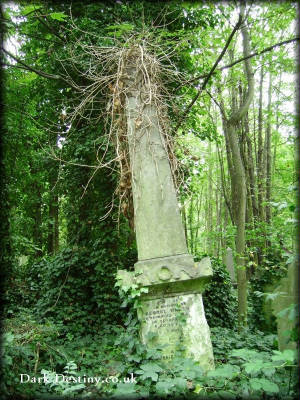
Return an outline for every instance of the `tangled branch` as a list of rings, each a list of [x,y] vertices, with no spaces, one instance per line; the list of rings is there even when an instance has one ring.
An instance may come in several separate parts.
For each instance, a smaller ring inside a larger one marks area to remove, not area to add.
[[[168,156],[174,182],[177,189],[180,184],[181,176],[174,152],[174,145],[168,118],[168,110],[172,103],[172,99],[167,89],[167,82],[182,81],[185,77],[178,72],[172,64],[170,57],[175,50],[173,49],[168,53],[151,41],[139,40],[133,34],[123,43],[114,42],[113,46],[100,46],[85,44],[78,40],[74,45],[65,59],[58,60],[64,65],[69,64],[87,84],[77,85],[70,76],[68,77],[78,92],[78,103],[67,116],[68,124],[72,126],[79,118],[90,122],[98,123],[104,120],[106,145],[104,150],[100,145],[96,152],[97,167],[91,176],[86,188],[98,169],[110,166],[118,165],[119,179],[108,213],[112,210],[116,199],[119,198],[118,222],[121,212],[127,217],[131,226],[133,227],[133,209],[131,171],[126,113],[126,104],[130,88],[128,84],[128,77],[132,80],[132,76],[128,76],[128,65],[134,65],[135,75],[143,78],[143,91],[140,95],[144,106],[150,104],[155,105],[166,152]],[[115,155],[107,162],[108,150],[113,143]],[[69,69],[64,67],[67,73]]]

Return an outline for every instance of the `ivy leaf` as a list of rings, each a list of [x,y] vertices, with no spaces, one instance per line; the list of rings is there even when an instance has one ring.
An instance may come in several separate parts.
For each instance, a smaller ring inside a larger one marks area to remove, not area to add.
[[[203,373],[203,372],[200,366],[195,363],[196,362],[191,359],[185,359],[183,363],[181,360],[183,359],[177,358],[178,362],[177,364],[178,372],[180,372],[180,376],[188,379],[191,380],[195,379],[197,377],[201,377]],[[174,359],[174,365],[176,365],[176,359]]]
[[[157,394],[161,395],[170,394],[171,392],[171,388],[173,388],[175,386],[172,380],[168,380],[164,381],[160,381],[156,383],[156,388]]]
[[[265,363],[261,360],[256,360],[258,361],[246,363],[244,364],[245,370],[248,374],[259,372],[265,365]]]
[[[25,7],[24,8],[21,12],[21,15],[25,16],[30,13],[36,10],[41,8],[42,7],[33,4],[31,5],[29,5]]]
[[[262,382],[263,380],[262,389],[267,392],[277,393],[279,392],[279,388],[278,385],[273,382],[270,381],[265,379],[261,379]]]
[[[162,369],[158,364],[154,363],[148,363],[141,366],[141,368],[145,371],[152,371],[161,372],[162,370]]]
[[[157,360],[161,358],[161,351],[154,348],[152,349],[148,349],[147,352],[147,357],[153,359],[157,359]]]
[[[250,385],[253,390],[260,390],[262,386],[259,378],[253,378],[249,380]]]
[[[62,12],[53,12],[55,13],[50,13],[50,17],[55,20],[62,21],[66,20],[64,19],[67,18],[67,15],[66,15]]]
[[[113,397],[117,397],[126,395],[126,398],[139,398],[139,396],[136,392],[137,388],[137,385],[133,383],[118,383],[116,389],[113,394]],[[128,394],[129,396],[129,397],[127,396]]]
[[[76,384],[78,385],[73,385],[69,387],[68,387],[62,391],[62,394],[67,394],[72,392],[77,391],[86,387],[85,386],[84,384]]]
[[[218,397],[222,398],[223,399],[236,399],[236,394],[233,393],[229,391],[221,390],[219,391],[218,392]]]
[[[134,29],[134,25],[133,24],[129,24],[123,23],[125,24],[111,25],[106,27],[106,30],[110,31],[114,30],[125,31],[130,31]]]
[[[134,361],[138,363],[140,362],[142,358],[140,356],[133,354],[135,355],[132,355],[128,356],[128,361],[131,362],[129,361]]]
[[[274,355],[272,356],[272,360],[275,361],[283,361],[288,363],[292,363],[297,359],[296,357],[296,353],[294,350],[288,349],[286,349],[282,352],[273,350]]]
[[[274,383],[266,379],[262,378],[253,378],[249,380],[250,385],[253,390],[263,390],[267,392],[276,393],[280,392],[279,391],[279,387]]]
[[[273,367],[269,367],[271,368],[267,367],[266,369],[266,367],[262,369],[263,374],[268,377],[271,377],[276,371],[277,370]]]
[[[154,363],[148,363],[141,366],[141,370],[137,370],[136,373],[142,376],[140,377],[143,379],[151,378],[153,381],[157,381],[158,380],[158,376],[157,372],[161,372],[162,370],[162,368],[158,365]]]
[[[256,351],[242,348],[244,349],[234,349],[230,354],[230,356],[240,358],[246,360],[261,359],[261,354]]]
[[[178,377],[174,379],[174,383],[177,388],[181,391],[184,391],[187,387],[187,380],[181,377]]]
[[[224,365],[212,371],[209,371],[207,374],[208,377],[220,377],[230,379],[234,377],[240,372],[240,368],[238,366],[228,365]]]

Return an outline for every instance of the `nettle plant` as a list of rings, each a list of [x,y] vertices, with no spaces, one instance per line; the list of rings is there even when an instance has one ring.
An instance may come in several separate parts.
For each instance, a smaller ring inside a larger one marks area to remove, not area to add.
[[[80,383],[70,384],[73,379],[76,383],[76,378],[80,375],[77,371],[77,364],[73,361],[69,361],[64,368],[63,374],[66,379],[57,379],[57,373],[52,371],[45,370],[43,369],[40,373],[44,375],[46,383],[57,393],[63,395],[67,395],[72,398],[76,392],[81,391],[86,387],[84,383]]]

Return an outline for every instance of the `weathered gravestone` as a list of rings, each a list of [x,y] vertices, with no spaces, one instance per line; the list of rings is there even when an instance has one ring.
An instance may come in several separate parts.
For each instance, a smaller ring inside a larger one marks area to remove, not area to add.
[[[166,360],[172,358],[179,345],[183,346],[185,355],[198,361],[204,370],[212,369],[214,365],[209,327],[206,321],[202,300],[202,293],[206,282],[212,274],[209,257],[196,265],[188,252],[165,143],[156,104],[149,94],[149,87],[145,84],[143,75],[137,70],[133,60],[127,71],[126,110],[134,208],[134,216],[138,254],[138,261],[135,265],[135,281],[141,286],[148,288],[148,293],[142,296],[142,306],[139,312],[141,341],[149,346],[164,345],[163,356]],[[125,271],[119,271],[119,278],[130,279]]]
[[[275,293],[280,294],[273,300],[272,305],[273,311],[276,317],[277,322],[278,344],[279,350],[282,351],[286,349],[295,349],[297,345],[294,341],[290,340],[290,333],[296,326],[300,322],[295,318],[289,318],[290,313],[288,311],[289,308],[294,306],[299,307],[299,299],[298,272],[297,263],[295,262],[290,264],[288,268],[288,272],[286,277],[281,279],[278,286],[275,289]],[[285,310],[282,316],[277,314]]]
[[[229,246],[226,250],[223,260],[223,261],[230,276],[232,283],[236,283],[237,282],[234,264],[233,253],[231,248]]]

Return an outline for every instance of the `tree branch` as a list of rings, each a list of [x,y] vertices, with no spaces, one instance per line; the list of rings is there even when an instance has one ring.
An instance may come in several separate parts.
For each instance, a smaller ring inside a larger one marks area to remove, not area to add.
[[[57,44],[61,44],[61,42],[56,41],[58,40],[46,39],[46,38],[34,35],[23,32],[20,30],[19,29],[19,34],[26,36],[30,38],[37,39],[37,40],[44,41]]]
[[[274,48],[300,40],[300,37],[296,37],[280,42],[266,48],[259,52],[258,51],[250,54],[247,56],[239,59],[227,65],[217,69],[217,71],[222,71],[222,70],[230,68],[237,64],[255,56],[261,55],[262,54],[266,52],[272,51]],[[191,83],[198,80],[206,78],[209,74],[203,74],[192,79],[187,82],[185,82],[185,86],[187,83]]]
[[[61,42],[51,39],[47,39],[44,37],[35,35],[30,33],[31,34],[22,31],[22,28],[18,25],[20,24],[15,23],[12,21],[6,18],[3,18],[4,22],[6,22],[10,24],[17,30],[19,34],[32,38],[43,41],[51,42],[52,43],[61,44]],[[34,12],[33,10],[31,13]]]
[[[227,207],[232,224],[234,224],[233,214],[232,211],[231,207],[226,191],[225,177],[224,166],[223,160],[221,156],[220,151],[217,140],[216,142],[217,152],[220,166],[220,170],[221,174],[220,173],[221,179],[221,184],[224,200]]]
[[[26,17],[32,14],[37,11],[41,10],[43,8],[41,7],[34,9],[26,14],[23,15]]]
[[[45,22],[43,21],[41,13],[40,12],[40,16],[36,15],[36,17],[50,32],[58,38],[65,43],[67,41],[56,32],[55,31],[51,26],[52,25],[49,25]],[[47,22],[49,22],[46,16],[43,18],[45,18]]]
[[[194,98],[188,106],[179,120],[175,129],[175,133],[177,131],[182,122],[193,106],[200,96],[202,92],[205,88],[210,78],[213,74],[217,66],[223,57],[226,51],[230,44],[235,33],[239,28],[240,27],[242,22],[242,18],[239,14],[239,18],[235,26],[227,40],[227,41],[223,49],[210,71],[207,75],[201,87],[198,92]]]
[[[223,107],[221,105],[212,95],[209,90],[206,89],[207,94],[208,94],[213,101],[218,107],[221,113],[223,118],[226,120],[227,120],[225,113],[225,111]]]
[[[247,92],[244,100],[238,110],[234,111],[230,118],[231,121],[237,121],[241,119],[245,114],[247,112],[254,95],[254,75],[251,63],[248,56],[250,52],[250,40],[248,31],[244,22],[241,27],[243,50],[245,70],[248,84]],[[241,14],[244,15],[244,4],[241,7]]]
[[[4,66],[15,68],[28,70],[26,69],[28,68],[24,68],[26,67],[20,65],[16,65],[5,63],[2,62],[1,65]]]
[[[23,69],[25,69],[35,73],[45,78],[58,80],[59,79],[63,79],[62,77],[58,75],[54,75],[46,73],[42,71],[35,69],[35,68],[28,65],[21,60],[17,57],[2,47],[1,48],[3,51],[5,53],[15,60],[16,61],[23,66]],[[20,65],[19,68],[21,68]]]

